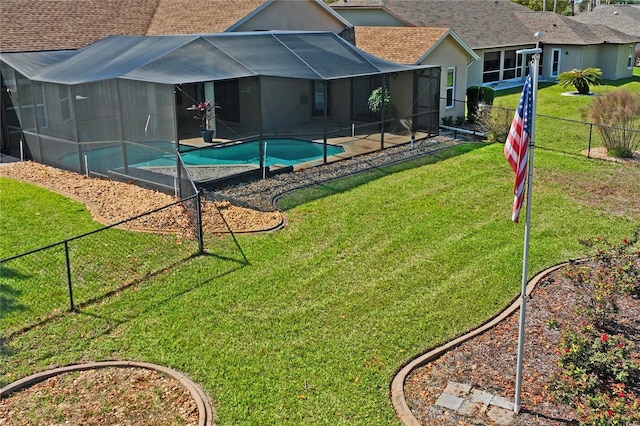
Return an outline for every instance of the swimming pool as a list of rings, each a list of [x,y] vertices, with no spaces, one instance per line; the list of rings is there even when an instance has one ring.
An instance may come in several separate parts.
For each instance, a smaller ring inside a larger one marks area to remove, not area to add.
[[[224,145],[216,145],[193,149],[185,145],[180,146],[183,162],[188,166],[252,165],[259,165],[259,142],[256,140]],[[263,148],[266,154],[265,159],[265,166],[291,166],[305,162],[323,158],[323,144],[311,141],[293,138],[270,138],[263,140]],[[126,150],[129,167],[174,167],[176,163],[174,149],[175,145],[171,142],[154,142],[146,145],[128,144]],[[82,152],[90,169],[95,171],[118,170],[124,168],[122,148],[120,145],[100,148]],[[327,157],[345,152],[344,147],[327,144]],[[63,157],[62,161],[66,164],[77,164],[79,160],[78,154],[70,154]]]
[[[259,140],[227,145],[213,146],[182,152],[183,163],[188,166],[229,165],[246,164],[259,165]],[[306,140],[289,138],[271,138],[263,140],[264,165],[269,166],[277,165],[286,166],[291,166],[305,162],[323,158],[323,144]],[[172,155],[164,155],[155,159],[131,165],[135,167],[155,167],[170,166],[175,164],[175,160]],[[342,146],[327,145],[327,157],[345,152]]]

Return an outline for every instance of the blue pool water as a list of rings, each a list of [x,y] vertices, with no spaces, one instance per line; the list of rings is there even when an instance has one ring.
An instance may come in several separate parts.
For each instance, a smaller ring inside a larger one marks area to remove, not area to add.
[[[213,146],[183,152],[182,157],[186,166],[225,165],[248,164],[259,165],[259,140],[229,145]],[[263,140],[265,159],[265,166],[281,165],[286,166],[291,166],[305,162],[323,158],[323,144],[299,139],[284,139],[267,139]],[[132,165],[137,167],[146,166],[171,166],[175,164],[175,160],[170,156],[164,156],[146,162]],[[339,146],[327,145],[327,157],[344,152],[344,148]]]
[[[212,146],[196,149],[182,145],[180,149],[185,165],[190,166],[239,165],[247,164],[259,165],[259,141],[253,141],[227,145]],[[323,158],[323,144],[299,139],[287,138],[273,138],[263,140],[263,149],[266,142],[265,166],[271,166],[276,165],[291,166],[305,162]],[[127,145],[127,159],[130,167],[170,167],[175,166],[174,144],[169,142],[155,142],[147,147],[131,144]],[[87,157],[89,168],[93,170],[116,170],[123,167],[123,156],[121,146],[111,146],[83,152],[83,156]],[[327,157],[345,152],[341,146],[327,145]],[[77,164],[79,159],[77,154],[69,154],[62,159],[64,163]]]

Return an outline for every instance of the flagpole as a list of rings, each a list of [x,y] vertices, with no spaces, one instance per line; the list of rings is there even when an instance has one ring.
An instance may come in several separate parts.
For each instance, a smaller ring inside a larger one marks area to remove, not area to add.
[[[538,80],[538,69],[541,50],[537,41],[536,48],[532,49],[525,49],[516,51],[516,54],[533,54],[532,89],[531,129],[530,131],[527,168],[528,167],[527,189],[526,216],[524,242],[520,304],[519,331],[518,344],[516,382],[514,411],[517,415],[520,411],[521,407],[521,396],[522,374],[524,345],[526,308],[527,272],[529,251],[530,222],[532,194],[533,166],[535,139],[535,131],[536,111]],[[536,38],[540,37],[541,33],[536,33]]]

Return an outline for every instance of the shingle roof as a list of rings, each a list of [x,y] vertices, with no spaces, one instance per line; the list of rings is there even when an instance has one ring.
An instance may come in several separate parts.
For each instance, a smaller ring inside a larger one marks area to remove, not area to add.
[[[144,35],[160,0],[93,0],[71,1],[49,0],[0,0],[0,14],[2,25],[0,32],[0,51],[28,51],[66,49],[74,49],[94,42],[109,35],[127,34],[136,35]]]
[[[223,32],[231,26],[265,3],[265,0],[159,0],[159,5],[146,33],[148,35],[189,34],[202,34]]]
[[[594,10],[581,13],[570,18],[580,22],[590,24],[600,24],[623,32],[635,36],[640,37],[640,5],[630,5],[617,4],[613,5],[602,5],[595,8]]]
[[[340,0],[330,5],[336,9],[345,8],[383,8],[417,26],[424,27],[445,27],[453,29],[465,42],[474,49],[530,44],[534,42],[533,33],[522,31],[522,23],[514,17],[514,12],[530,10],[526,7],[508,0],[370,0]]]
[[[379,57],[396,62],[410,64],[414,64],[420,60],[422,56],[448,32],[449,28],[407,27],[379,27],[357,26],[355,28],[357,47]]]
[[[524,26],[528,27],[530,34],[539,31],[543,34],[540,41],[553,44],[574,45],[590,45],[607,43],[616,44],[634,43],[640,41],[639,37],[630,35],[603,25],[591,25],[582,23],[565,16],[556,14],[552,12],[516,12],[516,15]]]
[[[0,0],[0,15],[2,26],[0,37],[0,51],[32,51],[70,49],[76,49],[90,44],[110,35],[160,35],[183,34],[203,34],[223,32],[269,1],[264,0],[67,0]]]

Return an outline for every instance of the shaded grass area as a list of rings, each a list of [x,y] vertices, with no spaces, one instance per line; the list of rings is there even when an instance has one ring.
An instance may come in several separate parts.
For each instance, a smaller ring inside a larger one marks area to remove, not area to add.
[[[45,248],[28,255],[3,262],[0,266],[0,329],[3,336],[8,336],[22,329],[62,314],[71,308],[71,296],[76,306],[81,306],[132,285],[144,278],[184,261],[197,251],[197,243],[174,235],[140,234],[113,228],[90,234],[79,239],[72,237],[105,228],[101,224],[94,222],[84,205],[42,188],[7,178],[0,178],[1,195],[0,209],[2,216],[0,223],[0,258],[5,259],[28,251]],[[73,293],[69,291],[69,279],[72,284]],[[66,253],[69,259],[68,270]]]
[[[63,316],[4,342],[1,384],[53,365],[61,365],[81,360],[132,359],[167,365],[184,372],[204,387],[215,403],[219,425],[280,424],[372,425],[398,423],[388,398],[389,383],[395,371],[414,356],[473,327],[500,311],[520,290],[523,226],[509,222],[514,178],[502,153],[502,145],[490,145],[434,163],[331,189],[329,193],[307,195],[312,201],[295,200],[288,214],[288,228],[273,234],[236,237],[242,253],[231,238],[212,240],[207,256],[191,259],[156,277],[72,314]],[[626,237],[639,223],[640,169],[546,151],[536,152],[533,211],[529,274],[561,261],[585,255],[578,238],[605,234],[614,239]],[[629,192],[624,203],[611,210],[618,200],[600,188],[609,178]],[[570,185],[579,177],[582,186]]]

